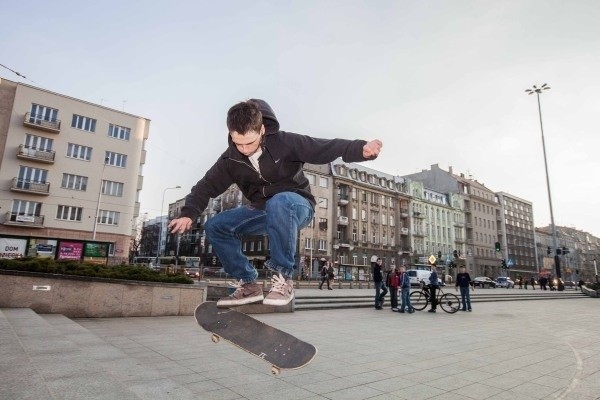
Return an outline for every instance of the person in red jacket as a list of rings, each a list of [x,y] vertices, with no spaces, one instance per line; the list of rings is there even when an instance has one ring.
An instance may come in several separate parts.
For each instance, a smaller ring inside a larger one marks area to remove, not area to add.
[[[392,270],[388,272],[386,279],[386,285],[388,286],[390,293],[391,310],[394,312],[398,312],[398,290],[400,281],[399,278],[400,278],[398,270],[395,265]]]

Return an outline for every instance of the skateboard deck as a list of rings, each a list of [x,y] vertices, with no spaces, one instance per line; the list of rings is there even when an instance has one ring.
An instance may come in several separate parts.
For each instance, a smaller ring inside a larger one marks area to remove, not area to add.
[[[281,369],[297,369],[306,366],[317,355],[317,349],[311,344],[304,342],[289,334],[266,324],[238,311],[216,307],[216,302],[204,302],[195,309],[195,318],[199,325],[205,330],[212,333],[212,339],[216,344],[221,338],[271,364],[271,373],[278,375]]]

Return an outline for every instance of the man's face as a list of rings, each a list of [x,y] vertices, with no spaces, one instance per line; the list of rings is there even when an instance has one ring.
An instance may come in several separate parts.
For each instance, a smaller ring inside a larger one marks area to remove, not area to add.
[[[236,131],[229,132],[232,140],[239,152],[248,157],[252,155],[259,149],[264,132],[264,124],[259,131],[250,131],[244,134],[240,134]]]

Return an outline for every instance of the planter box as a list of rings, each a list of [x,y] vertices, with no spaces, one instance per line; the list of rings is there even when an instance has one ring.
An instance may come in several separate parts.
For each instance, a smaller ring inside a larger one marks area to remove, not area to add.
[[[30,308],[39,313],[59,313],[71,318],[84,317],[92,318],[97,317],[165,316],[192,316],[196,306],[206,300],[206,287],[195,284],[170,284],[150,282],[120,280],[15,271],[0,270],[0,307],[11,308]]]
[[[582,292],[589,296],[594,298],[598,298],[599,297],[598,292],[599,291],[593,290],[585,286],[582,287]]]

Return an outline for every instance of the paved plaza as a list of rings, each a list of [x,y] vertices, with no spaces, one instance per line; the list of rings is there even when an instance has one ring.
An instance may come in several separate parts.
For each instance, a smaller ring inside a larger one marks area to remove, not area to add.
[[[292,314],[268,314],[255,317],[317,346],[319,353],[311,364],[299,370],[285,371],[273,377],[267,364],[225,342],[212,344],[209,334],[201,330],[192,317],[85,319],[75,320],[82,326],[134,359],[137,365],[159,372],[150,379],[138,378],[146,398],[162,398],[157,394],[171,386],[173,398],[220,399],[408,399],[493,399],[497,400],[562,399],[600,400],[600,300],[585,298],[572,300],[524,301],[474,304],[474,311],[452,314],[418,312],[412,315],[394,313],[389,310],[359,309],[296,312]]]

